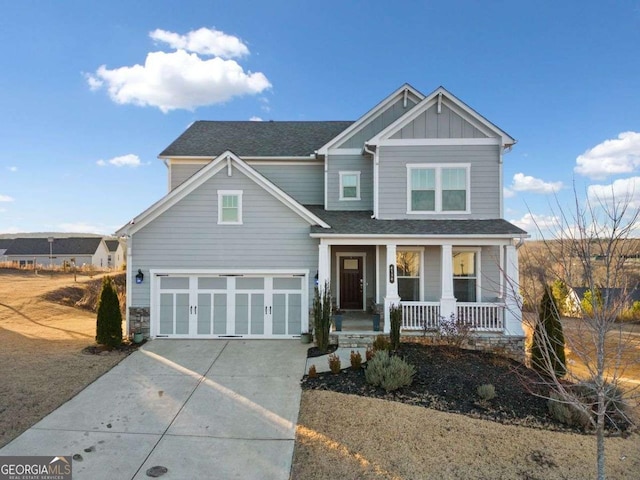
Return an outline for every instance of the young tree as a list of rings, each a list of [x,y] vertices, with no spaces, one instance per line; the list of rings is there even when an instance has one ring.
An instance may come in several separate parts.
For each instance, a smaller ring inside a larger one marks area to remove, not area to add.
[[[534,329],[531,353],[531,361],[532,367],[542,374],[547,375],[552,371],[558,379],[566,375],[565,343],[563,330],[560,318],[558,306],[550,287],[546,287],[539,308],[539,317]]]
[[[122,342],[122,316],[116,289],[110,276],[104,276],[102,283],[102,287],[98,304],[97,312],[96,339],[97,343],[112,348],[119,346]]]
[[[313,310],[315,337],[316,345],[321,352],[325,352],[328,350],[332,308],[330,285],[329,282],[325,282],[323,288],[316,287],[314,295]]]
[[[626,384],[623,376],[625,368],[640,360],[637,350],[633,349],[632,338],[616,320],[628,301],[633,278],[624,262],[633,252],[635,240],[630,239],[637,231],[640,210],[633,203],[631,194],[618,199],[612,190],[605,198],[588,195],[583,202],[574,187],[574,206],[570,209],[557,202],[557,209],[552,216],[555,220],[552,235],[545,235],[539,225],[538,230],[543,239],[545,261],[552,265],[543,272],[542,285],[558,280],[567,285],[586,287],[591,292],[601,291],[601,302],[597,294],[591,296],[591,301],[587,308],[580,306],[579,319],[567,321],[572,333],[567,336],[567,342],[574,358],[566,376],[568,382],[560,381],[560,377],[552,368],[542,380],[551,388],[548,398],[557,399],[577,412],[589,423],[596,435],[596,457],[597,479],[605,480],[605,426],[608,419],[615,425],[615,416],[631,424],[620,398],[621,387],[629,399],[636,392]],[[545,363],[550,366],[555,355],[552,348],[543,353]],[[523,292],[529,295],[541,295],[533,289]],[[536,259],[528,259],[529,264],[536,265]],[[579,384],[581,388],[572,388],[571,384]]]

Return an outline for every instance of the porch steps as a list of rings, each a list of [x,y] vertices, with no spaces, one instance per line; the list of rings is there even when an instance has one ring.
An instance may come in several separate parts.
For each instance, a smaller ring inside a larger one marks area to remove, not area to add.
[[[337,337],[338,346],[342,348],[365,348],[371,345],[377,336],[383,332],[332,332],[331,335]]]

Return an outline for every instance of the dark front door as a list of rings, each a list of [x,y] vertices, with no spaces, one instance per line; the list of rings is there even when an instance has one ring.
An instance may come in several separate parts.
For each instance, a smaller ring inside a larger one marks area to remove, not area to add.
[[[340,308],[346,309],[363,310],[363,266],[362,257],[340,257]]]

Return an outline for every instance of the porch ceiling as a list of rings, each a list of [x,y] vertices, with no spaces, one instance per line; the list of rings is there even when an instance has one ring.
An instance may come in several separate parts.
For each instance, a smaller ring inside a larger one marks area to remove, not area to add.
[[[328,229],[317,226],[311,226],[311,233],[324,236],[341,235],[391,235],[400,236],[404,235],[465,236],[496,236],[500,237],[511,236],[515,237],[528,235],[525,231],[503,219],[466,219],[454,220],[450,219],[436,220],[380,220],[371,218],[373,211],[328,211],[320,206],[304,206],[309,210],[329,224],[332,228]]]

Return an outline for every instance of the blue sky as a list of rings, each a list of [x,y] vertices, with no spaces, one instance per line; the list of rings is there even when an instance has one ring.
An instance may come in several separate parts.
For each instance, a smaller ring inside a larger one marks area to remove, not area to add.
[[[0,160],[0,233],[44,231],[113,232],[166,193],[166,168],[156,156],[194,120],[354,120],[406,81],[426,94],[441,85],[519,140],[504,160],[505,218],[533,231],[532,216],[544,225],[550,219],[555,191],[562,204],[570,198],[573,181],[580,195],[606,195],[630,191],[640,193],[640,1],[593,2],[331,1],[166,1],[50,2],[24,0],[1,2],[0,31],[0,138],[3,150]]]

